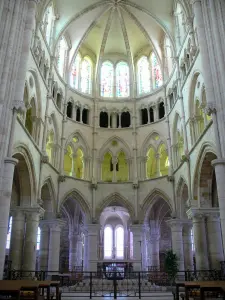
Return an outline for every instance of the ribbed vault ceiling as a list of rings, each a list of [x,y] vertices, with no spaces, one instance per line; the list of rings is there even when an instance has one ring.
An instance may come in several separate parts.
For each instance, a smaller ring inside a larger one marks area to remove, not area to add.
[[[71,48],[69,60],[70,62],[79,49],[85,48],[90,50],[97,63],[101,63],[102,59],[115,55],[118,58],[125,59],[132,64],[139,51],[144,51],[148,55],[153,48],[160,59],[162,57],[161,46],[162,40],[166,34],[173,39],[173,20],[172,16],[173,6],[173,0],[104,0],[100,1],[94,0],[55,0],[54,5],[56,9],[56,13],[59,17],[56,23],[56,37],[57,39],[63,34],[67,35],[70,40],[72,49]]]

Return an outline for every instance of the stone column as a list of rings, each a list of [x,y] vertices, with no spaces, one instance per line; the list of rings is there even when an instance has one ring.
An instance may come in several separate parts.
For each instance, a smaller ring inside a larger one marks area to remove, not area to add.
[[[66,222],[60,219],[54,219],[56,220],[51,220],[49,223],[50,230],[49,241],[49,253],[52,254],[48,256],[48,270],[50,271],[54,271],[58,272],[59,271],[59,267],[60,247],[60,238],[62,226],[63,228]]]
[[[220,261],[224,261],[224,255],[223,251],[222,238],[220,221],[219,216],[219,212],[211,212],[207,217],[206,227],[207,227],[208,247],[210,269],[220,269]]]
[[[45,219],[44,220],[40,222],[40,228],[41,232],[40,241],[39,260],[39,270],[47,271],[48,270],[48,266],[49,248],[49,226]]]
[[[0,220],[0,272],[0,279],[2,278],[4,266],[5,258],[5,253],[7,234],[8,228],[8,224],[10,205],[11,200],[12,186],[14,170],[16,163],[17,165],[17,160],[12,158],[6,158],[4,161],[4,168],[2,180],[1,191],[1,199]]]
[[[215,170],[217,186],[218,197],[219,203],[220,218],[222,234],[222,238],[224,247],[225,247],[225,183],[224,185],[225,179],[225,159],[216,159],[212,161],[212,165],[214,166]]]
[[[183,244],[184,260],[184,264],[185,270],[192,270],[193,268],[193,259],[192,242],[192,223],[188,224],[184,224],[183,231]]]
[[[83,255],[82,250],[83,252],[83,245],[82,238],[79,234],[77,237],[76,253],[76,265],[78,266],[82,266],[82,261]]]
[[[73,233],[75,232],[70,232],[72,233],[69,233],[69,270],[72,271],[73,271],[76,265],[77,265],[76,262],[76,256],[77,252],[76,254],[77,246],[77,234]]]
[[[199,209],[194,209],[192,208],[187,211],[188,218],[192,218],[193,226],[194,241],[195,249],[196,266],[197,270],[208,270],[209,268],[208,255],[207,243],[206,234],[206,230],[205,217],[204,212]]]
[[[183,226],[183,221],[179,219],[171,219],[167,221],[167,223],[170,227],[171,228],[172,240],[172,248],[174,252],[177,255],[178,259],[178,267],[180,271],[183,271],[184,269],[184,261],[183,242],[183,232],[182,234]]]
[[[86,255],[87,262],[86,267],[86,271],[97,271],[98,253],[98,243],[99,229],[100,231],[99,225],[95,224],[89,224],[85,226],[87,231],[86,236],[86,240],[85,249],[87,250]]]
[[[35,271],[36,267],[36,254],[37,234],[39,224],[40,216],[44,214],[44,210],[39,206],[36,207],[33,207],[26,209],[25,213],[26,219],[26,229],[24,247],[24,251],[23,270],[26,271]]]
[[[12,213],[12,227],[11,236],[10,251],[9,255],[10,259],[12,262],[12,269],[19,270],[21,270],[23,251],[24,238],[25,224],[25,215],[23,211],[18,207]]]
[[[140,224],[136,225],[132,225],[130,228],[133,233],[133,265],[134,271],[141,271],[142,267],[142,230],[142,225],[138,225]]]
[[[154,232],[151,231],[150,233],[149,244],[149,266],[155,269],[159,270],[160,268],[159,250],[159,245],[160,235],[159,230],[154,230]]]

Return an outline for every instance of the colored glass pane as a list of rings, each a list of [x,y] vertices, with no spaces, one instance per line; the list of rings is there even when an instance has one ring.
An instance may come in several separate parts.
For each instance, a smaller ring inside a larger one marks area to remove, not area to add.
[[[40,227],[38,227],[37,240],[36,249],[39,250],[40,250],[40,246],[41,232]]]
[[[163,82],[161,69],[156,56],[155,53],[152,53],[151,57],[152,71],[153,87],[153,88],[157,88],[161,86]]]
[[[9,249],[10,247],[11,236],[12,226],[12,217],[10,217],[8,227],[7,239],[6,244],[6,249]]]
[[[79,74],[81,58],[78,54],[72,65],[71,73],[70,77],[70,81],[71,87],[76,88],[74,89],[78,89],[79,81]]]
[[[81,70],[81,92],[84,93],[90,94],[91,92],[91,64],[89,60],[88,59],[84,59],[82,63]]]
[[[123,258],[124,256],[124,231],[123,227],[120,226],[116,228],[115,234],[115,238],[116,244],[115,242],[116,250],[116,257],[119,258]]]
[[[107,61],[102,64],[101,71],[101,96],[104,97],[112,97],[113,95],[113,67],[112,63],[111,63]]]
[[[111,227],[110,226],[106,226],[104,230],[104,257],[106,258],[110,258],[112,257],[113,243],[113,232]]]
[[[67,46],[66,40],[62,37],[59,42],[58,47],[57,64],[58,71],[61,76],[63,77],[64,73],[66,58],[66,52],[68,47]]]
[[[127,63],[125,62],[121,62],[117,65],[116,70],[116,96],[119,97],[129,97],[129,68]]]
[[[138,90],[140,95],[142,94],[149,93],[151,88],[150,83],[150,77],[149,62],[147,57],[145,56],[138,61]]]

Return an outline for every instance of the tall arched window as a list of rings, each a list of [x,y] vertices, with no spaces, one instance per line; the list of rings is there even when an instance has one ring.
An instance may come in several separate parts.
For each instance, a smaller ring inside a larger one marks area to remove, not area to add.
[[[10,247],[11,236],[12,226],[12,215],[9,219],[8,230],[6,244],[6,249],[9,249]]]
[[[130,231],[130,257],[132,260],[133,256],[133,232]]]
[[[50,43],[52,33],[53,23],[53,8],[52,4],[48,6],[45,12],[43,20],[43,24],[42,29],[45,35],[46,40],[49,45]]]
[[[113,242],[113,231],[111,227],[112,226],[106,226],[104,230],[104,258],[112,258]]]
[[[91,83],[92,75],[91,77],[92,70],[91,63],[89,59],[88,58],[84,58],[83,62],[82,60],[81,71],[81,80],[80,87],[82,93],[90,94],[91,92]]]
[[[41,232],[40,227],[38,227],[37,238],[36,250],[40,250],[40,244]]]
[[[78,54],[72,65],[70,77],[70,84],[72,88],[78,89],[79,85],[79,81],[80,69],[81,58],[80,54]]]
[[[114,74],[113,65],[110,61],[106,61],[102,64],[101,71],[101,92],[101,96],[104,97],[113,97],[113,78]]]
[[[116,254],[116,258],[123,258],[124,256],[124,230],[122,226],[118,226],[115,231],[115,242]]]
[[[161,69],[156,56],[154,52],[152,52],[151,57],[152,76],[153,85],[153,89],[159,88],[161,86],[163,82]]]
[[[68,46],[66,41],[64,37],[60,37],[62,38],[59,40],[57,52],[57,59],[56,64],[57,62],[57,68],[60,75],[62,78],[64,75],[66,65],[66,61]]]
[[[129,85],[129,67],[127,63],[125,62],[119,62],[116,67],[116,96],[119,97],[129,97],[130,92]]]
[[[137,64],[137,73],[138,81],[137,79],[138,85],[138,89],[139,95],[147,93],[149,93],[151,88],[150,81],[150,75],[149,62],[147,57],[145,56],[144,56],[140,58]]]

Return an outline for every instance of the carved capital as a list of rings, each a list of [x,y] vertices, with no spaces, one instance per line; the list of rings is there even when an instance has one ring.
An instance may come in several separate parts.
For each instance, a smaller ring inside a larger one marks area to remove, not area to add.
[[[24,101],[16,100],[14,100],[12,106],[12,108],[16,110],[18,113],[22,113],[26,111],[26,109]]]
[[[48,163],[49,163],[49,158],[47,154],[43,154],[41,157],[41,162],[45,164]]]
[[[216,109],[216,104],[212,102],[208,102],[206,105],[205,111],[207,115],[212,116],[210,115],[215,114],[217,110]]]
[[[65,175],[61,175],[63,174],[59,175],[58,180],[58,182],[65,182]]]
[[[169,182],[174,182],[174,176],[172,175],[173,176],[168,176],[167,179]]]

